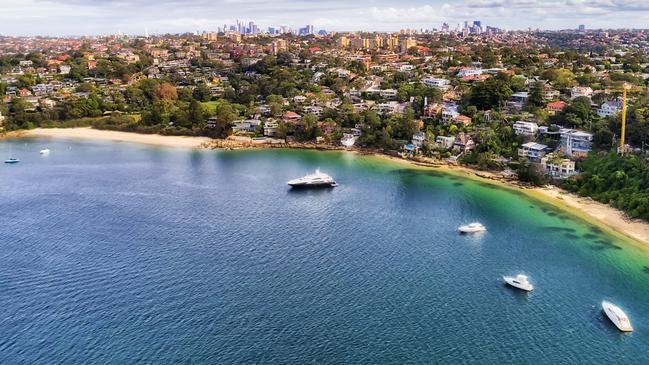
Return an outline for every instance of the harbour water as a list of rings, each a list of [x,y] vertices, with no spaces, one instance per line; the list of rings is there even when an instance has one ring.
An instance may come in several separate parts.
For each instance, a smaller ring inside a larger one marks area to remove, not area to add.
[[[111,142],[86,142],[58,139],[27,139],[0,141],[0,156],[8,156],[11,144],[21,164],[0,166],[0,335],[0,364],[156,364],[179,363],[204,364],[463,364],[649,364],[649,251],[624,242],[577,218],[513,191],[454,176],[348,153],[284,150],[196,151]],[[291,190],[285,182],[318,169],[333,176],[341,186],[324,190]],[[601,312],[600,301],[607,299],[626,309],[636,331],[621,335]],[[528,294],[504,286],[501,276],[527,273],[536,289]],[[480,221],[489,229],[481,235],[458,235],[458,225]],[[47,146],[52,153],[43,157],[37,152]]]

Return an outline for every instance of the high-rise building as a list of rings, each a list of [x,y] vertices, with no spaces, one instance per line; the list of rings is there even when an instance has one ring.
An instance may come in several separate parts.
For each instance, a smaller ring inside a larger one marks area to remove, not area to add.
[[[578,26],[579,33],[580,32],[585,32],[586,29],[585,25],[582,24]]]
[[[288,42],[283,39],[279,39],[274,41],[271,43],[271,51],[273,55],[276,55],[281,52],[285,52],[288,51]]]
[[[408,37],[408,38],[401,39],[399,42],[399,49],[400,53],[407,53],[410,48],[418,46],[417,45],[416,39],[412,38]]]
[[[341,36],[337,41],[338,46],[341,47],[345,48],[350,46],[350,42],[349,38],[345,36]]]

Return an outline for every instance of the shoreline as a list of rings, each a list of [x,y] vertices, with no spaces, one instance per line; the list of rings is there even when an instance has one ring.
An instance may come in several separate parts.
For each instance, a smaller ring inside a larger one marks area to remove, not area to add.
[[[409,160],[386,154],[379,151],[350,150],[355,153],[367,155],[393,162],[425,169],[435,169],[523,192],[526,196],[552,205],[599,227],[604,228],[607,232],[635,243],[639,243],[642,248],[649,249],[649,223],[638,220],[629,219],[622,211],[589,198],[585,198],[553,186],[545,187],[531,187],[506,179],[495,173],[476,170],[468,167],[433,161],[419,160]],[[49,137],[91,140],[105,140],[136,143],[166,147],[211,149],[222,148],[232,149],[263,148],[281,148],[335,150],[345,151],[345,149],[326,145],[320,145],[309,143],[255,144],[245,143],[234,140],[215,140],[208,137],[198,137],[151,135],[126,132],[94,129],[88,128],[57,128],[47,129],[41,128],[7,133],[3,138]]]
[[[79,127],[77,128],[39,128],[8,133],[4,138],[19,138],[40,137],[67,138],[89,140],[104,140],[136,143],[166,147],[193,148],[204,148],[212,139],[208,137],[182,136],[168,136],[156,134],[141,134],[137,133],[107,130],[100,130],[89,127]]]

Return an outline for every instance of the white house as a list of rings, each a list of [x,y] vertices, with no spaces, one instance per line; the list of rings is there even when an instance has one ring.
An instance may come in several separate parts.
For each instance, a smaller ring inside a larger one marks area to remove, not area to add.
[[[537,124],[533,122],[519,121],[518,121],[514,123],[513,128],[516,134],[518,135],[531,136],[535,135],[538,131],[539,128]]]
[[[576,99],[574,98],[585,96],[583,97],[588,97],[590,98],[592,96],[593,92],[592,88],[588,87],[576,86],[571,89],[571,99]]]
[[[257,119],[249,119],[247,120],[238,120],[233,122],[233,124],[232,128],[233,132],[255,132],[260,125],[261,125],[261,121]]]
[[[460,115],[459,111],[458,110],[458,106],[455,104],[444,104],[443,107],[441,115],[442,117],[442,121],[445,122],[449,122]]]
[[[533,142],[529,142],[522,145],[518,152],[518,156],[522,158],[526,158],[529,162],[539,162],[542,157],[545,156],[548,146],[541,144]]]
[[[397,96],[397,90],[393,89],[386,89],[380,91],[380,95],[385,98],[393,98]]]
[[[541,159],[541,165],[548,175],[554,178],[565,178],[576,175],[575,162],[565,158],[559,158],[556,154],[552,153],[548,154]]]
[[[458,71],[457,76],[461,78],[461,77],[472,76],[480,75],[484,73],[484,70],[475,68],[463,68]]]
[[[422,80],[423,84],[430,87],[434,87],[442,90],[446,90],[451,87],[450,86],[450,81],[446,79],[440,78],[431,77],[427,77]]]
[[[622,111],[623,104],[621,100],[615,100],[613,101],[608,101],[602,104],[599,109],[598,108],[597,114],[602,117],[613,116]]]
[[[270,137],[274,137],[277,133],[278,127],[279,126],[277,121],[271,120],[267,120],[264,124],[264,136]]]
[[[412,136],[412,144],[419,148],[420,148],[423,146],[426,139],[426,135],[424,132],[420,131],[419,131]]]
[[[296,95],[293,99],[294,102],[299,103],[304,103],[307,99],[307,97],[302,95]]]
[[[563,129],[560,131],[561,141],[561,145],[560,150],[570,156],[577,157],[586,157],[591,150],[593,135],[589,133],[577,130],[567,129]]]
[[[452,147],[455,142],[455,137],[453,136],[437,136],[436,139],[436,143],[437,147],[442,148],[448,149],[452,148]]]
[[[310,113],[319,116],[322,114],[323,110],[323,108],[318,106],[306,106],[303,108],[303,112],[306,113]]]

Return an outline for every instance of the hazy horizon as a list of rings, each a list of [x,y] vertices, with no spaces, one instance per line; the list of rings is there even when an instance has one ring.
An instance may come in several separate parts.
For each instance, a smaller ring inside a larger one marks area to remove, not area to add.
[[[649,14],[649,2],[642,0],[489,0],[433,1],[409,0],[398,2],[382,0],[363,0],[352,3],[340,0],[332,0],[325,2],[312,2],[305,0],[278,0],[271,3],[259,0],[223,0],[219,1],[199,0],[161,0],[155,3],[142,0],[125,1],[115,0],[26,0],[20,1],[0,0],[0,34],[11,36],[90,36],[120,33],[142,36],[147,29],[150,34],[182,33],[200,31],[214,31],[219,27],[234,24],[237,19],[247,22],[253,21],[264,31],[269,26],[278,27],[284,25],[294,28],[312,24],[316,30],[323,29],[330,31],[397,31],[404,28],[425,29],[440,28],[445,21],[452,29],[465,21],[481,20],[483,24],[510,30],[524,30],[529,29],[558,30],[575,29],[582,23],[589,29],[642,29],[647,27],[645,20]]]

